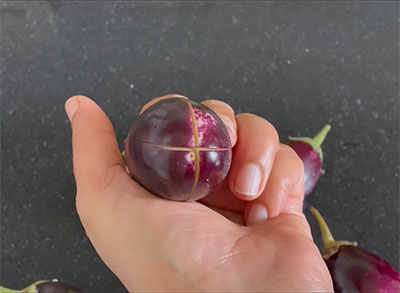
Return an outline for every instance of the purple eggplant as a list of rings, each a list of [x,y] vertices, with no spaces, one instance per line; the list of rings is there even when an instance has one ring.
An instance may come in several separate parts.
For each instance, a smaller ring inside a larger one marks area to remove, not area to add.
[[[358,247],[356,242],[342,241],[335,241],[326,223],[321,215],[315,208],[311,208],[311,212],[316,218],[320,227],[324,246],[324,250],[322,254],[332,277],[335,292],[400,292],[400,276],[399,272],[383,259],[372,253]]]
[[[290,145],[296,152],[302,160],[304,165],[304,196],[307,197],[313,190],[321,174],[322,170],[323,153],[321,147],[322,144],[328,132],[330,131],[331,127],[330,125],[326,125],[314,138],[304,137],[289,137]]]
[[[82,293],[82,291],[74,286],[71,285],[66,283],[60,282],[55,282],[52,281],[48,282],[39,284],[36,286],[38,291],[36,292],[41,293]]]
[[[125,161],[131,176],[143,186],[153,193],[170,200],[181,201],[192,201],[201,199],[220,185],[228,173],[231,164],[232,150],[229,134],[222,120],[209,108],[185,98],[171,98],[162,100],[154,104],[142,113],[132,126],[125,144]]]
[[[71,285],[63,282],[59,282],[59,281],[55,279],[53,280],[44,280],[38,281],[32,284],[26,288],[21,290],[14,290],[6,288],[0,286],[0,292],[15,293],[82,293],[84,292],[74,286]]]

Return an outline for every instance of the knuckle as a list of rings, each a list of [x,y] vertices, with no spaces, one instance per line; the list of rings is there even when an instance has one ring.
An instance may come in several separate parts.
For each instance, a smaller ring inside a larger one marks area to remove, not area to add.
[[[290,147],[286,145],[280,144],[280,148],[277,155],[278,159],[277,163],[281,166],[281,173],[286,175],[281,179],[283,185],[288,185],[292,192],[300,182],[303,182],[304,167],[303,162],[294,150]]]
[[[293,183],[293,188],[301,181],[303,181],[304,171],[304,166],[303,162],[297,154],[293,150],[292,162],[293,160],[293,168],[295,175],[295,179]]]
[[[246,120],[251,119],[262,119],[262,118],[254,114],[250,113],[239,113],[241,114],[237,114],[236,117],[238,120],[242,120],[242,119]]]
[[[202,102],[202,104],[203,104],[210,107],[215,108],[223,108],[225,112],[226,111],[233,115],[234,115],[234,111],[232,107],[228,104],[222,101],[214,99],[209,99]]]
[[[274,143],[278,148],[279,144],[279,135],[277,131],[273,125],[269,122],[265,120],[268,124],[269,129],[271,138],[271,141],[272,139]]]
[[[290,146],[286,144],[280,143],[280,148],[284,149],[290,152],[295,150],[292,149],[294,148],[292,148]]]
[[[280,149],[284,150],[288,155],[289,160],[291,160],[291,166],[293,170],[299,171],[304,169],[304,165],[302,160],[301,159],[295,151],[295,150],[288,145],[284,144],[280,144]]]
[[[304,175],[304,166],[303,162],[294,150],[293,149],[291,158],[292,164],[291,162],[293,173],[292,190],[296,188],[296,187],[299,183],[303,183],[304,179],[303,177]]]
[[[293,160],[295,167],[295,168],[301,175],[304,171],[304,164],[300,157],[293,151]]]
[[[279,135],[276,129],[270,122],[263,118],[254,114],[248,113],[243,113],[236,116],[238,121],[241,121],[252,124],[252,129],[258,133],[262,133],[271,141],[278,147],[279,145]]]
[[[268,140],[270,140],[276,148],[277,151],[279,147],[279,135],[275,127],[268,121],[262,118],[259,118],[263,121],[261,123],[265,130],[265,134]]]

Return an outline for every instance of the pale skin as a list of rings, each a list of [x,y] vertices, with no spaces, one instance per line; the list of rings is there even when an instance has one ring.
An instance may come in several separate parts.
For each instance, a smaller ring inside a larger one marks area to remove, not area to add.
[[[84,96],[74,96],[67,101],[66,109],[72,125],[73,163],[77,188],[76,205],[79,216],[88,236],[101,258],[122,282],[129,291],[209,291],[312,292],[334,292],[329,273],[317,247],[313,241],[309,225],[302,212],[303,202],[303,164],[291,147],[280,144],[278,135],[274,127],[263,118],[249,114],[236,115],[230,106],[218,100],[207,100],[202,103],[215,111],[225,122],[234,147],[231,169],[223,184],[200,202],[177,202],[165,200],[152,194],[132,179],[126,171],[110,120],[95,102]],[[142,111],[160,99],[173,97],[178,95],[170,95],[153,100],[145,105]]]

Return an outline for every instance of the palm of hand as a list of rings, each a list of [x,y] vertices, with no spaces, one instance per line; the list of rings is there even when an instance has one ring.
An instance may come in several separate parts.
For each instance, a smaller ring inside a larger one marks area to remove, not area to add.
[[[289,163],[284,161],[294,154],[283,149],[281,155],[275,157],[275,162],[268,180],[257,197],[246,199],[232,191],[232,173],[237,169],[234,162],[230,174],[220,188],[199,202],[174,202],[161,199],[151,194],[130,178],[123,167],[111,125],[91,100],[79,96],[80,112],[72,119],[74,151],[74,171],[77,182],[77,208],[86,232],[97,251],[105,262],[130,291],[217,291],[333,291],[328,271],[312,239],[309,226],[302,212],[302,189],[298,183],[303,181],[303,175],[291,178],[294,173],[281,168]],[[248,227],[242,224],[252,222],[250,214],[255,201],[268,206],[269,220]],[[100,157],[105,159],[102,166],[97,162]],[[98,152],[90,153],[96,143]],[[91,166],[90,162],[96,162],[97,167]],[[236,151],[240,154],[240,143]],[[82,164],[83,157],[86,162]]]
[[[260,291],[330,291],[330,280],[321,257],[310,236],[308,225],[304,217],[293,215],[282,215],[260,226],[242,226],[245,209],[230,192],[226,184],[203,200],[204,204],[196,202],[173,202],[153,197],[151,202],[147,202],[148,192],[131,180],[126,173],[121,172],[109,182],[102,197],[107,206],[115,206],[105,225],[100,227],[102,239],[94,235],[90,238],[105,262],[121,279],[126,286],[132,290],[195,291],[235,290]],[[142,203],[136,198],[138,190],[142,189],[139,197],[147,200],[143,203],[150,212],[146,214],[135,212]],[[221,195],[228,200],[224,206],[219,198],[218,205],[212,203]],[[90,214],[86,210],[79,214]],[[99,215],[91,214],[97,220]],[[103,213],[99,207],[98,212]]]

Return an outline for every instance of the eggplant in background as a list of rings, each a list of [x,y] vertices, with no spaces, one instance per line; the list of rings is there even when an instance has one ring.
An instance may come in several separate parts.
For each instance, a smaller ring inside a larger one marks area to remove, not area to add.
[[[314,138],[304,137],[289,137],[290,142],[289,144],[296,152],[303,162],[304,168],[304,196],[305,198],[309,196],[313,190],[318,181],[320,176],[323,172],[322,165],[323,158],[323,154],[321,146],[331,128],[331,125],[326,125]]]
[[[26,288],[21,290],[14,290],[3,287],[0,286],[0,293],[84,293],[84,292],[72,285],[53,279],[54,280],[44,280],[38,281],[32,284]]]
[[[325,221],[319,212],[314,207],[309,210],[317,219],[321,232],[324,248],[322,255],[330,272],[333,282],[335,292],[370,292],[379,293],[400,292],[400,276],[399,272],[383,259],[372,253],[358,247],[356,242],[342,241],[336,241],[333,237]]]

